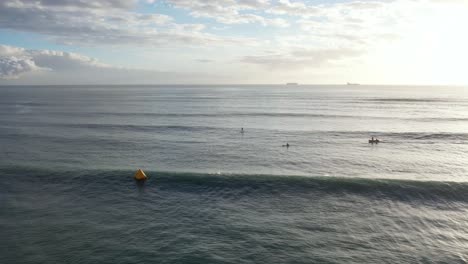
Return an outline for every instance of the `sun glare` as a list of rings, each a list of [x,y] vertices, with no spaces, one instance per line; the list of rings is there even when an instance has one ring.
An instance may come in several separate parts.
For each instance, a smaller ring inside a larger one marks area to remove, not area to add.
[[[383,43],[377,46],[371,54],[371,65],[382,65],[377,69],[382,71],[383,78],[390,83],[394,82],[394,78],[398,78],[398,83],[419,84],[427,83],[468,85],[468,76],[465,71],[468,66],[468,35],[464,31],[464,25],[468,25],[468,6],[457,4],[436,4],[415,13],[411,20],[398,26],[398,39]]]

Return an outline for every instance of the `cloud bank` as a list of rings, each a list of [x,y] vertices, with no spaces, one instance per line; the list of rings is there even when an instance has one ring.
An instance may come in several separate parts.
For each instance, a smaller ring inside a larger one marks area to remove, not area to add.
[[[185,83],[193,81],[201,82],[205,82],[209,81],[211,77],[202,73],[182,72],[169,72],[121,67],[117,67],[102,63],[95,59],[75,53],[47,50],[31,50],[5,45],[0,45],[0,78],[3,84],[109,84],[143,84],[166,83]]]
[[[358,75],[373,82],[400,79],[405,82],[425,80],[433,76],[445,76],[439,80],[454,80],[460,83],[468,80],[462,69],[466,69],[468,38],[462,28],[467,22],[468,3],[464,0],[343,0],[337,1],[279,0],[108,0],[97,1],[77,0],[2,0],[0,4],[0,34],[12,35],[10,44],[16,45],[28,37],[39,41],[42,47],[52,45],[50,49],[75,50],[82,54],[42,49],[26,49],[10,46],[0,46],[0,78],[9,82],[46,82],[46,77],[55,82],[94,82],[125,82],[175,82],[200,80],[199,76],[211,76],[214,82],[222,83],[224,79],[215,78],[228,75],[240,82],[262,76],[262,82],[272,82],[284,73],[290,78],[301,80],[310,78],[309,82],[319,82],[318,73],[323,72],[330,76]],[[126,67],[112,66],[85,55],[88,51],[103,60],[109,60]],[[199,71],[198,75],[187,73],[193,69]],[[122,56],[115,56],[115,51],[122,52]],[[21,37],[15,38],[17,32],[22,33]],[[33,42],[23,46],[33,47]]]
[[[221,37],[206,33],[204,24],[185,24],[175,23],[172,17],[162,14],[148,13],[138,13],[132,10],[136,7],[137,1],[111,0],[100,1],[44,0],[2,0],[0,4],[0,28],[24,32],[30,32],[46,36],[58,43],[70,45],[142,45],[160,46],[177,45],[217,45],[237,44],[250,41],[240,37]]]
[[[99,62],[95,59],[74,53],[46,50],[29,50],[17,47],[4,45],[0,45],[0,78],[7,79],[18,79],[21,75],[32,72],[50,71],[59,72],[63,72],[76,71],[86,69],[113,68],[110,66]]]

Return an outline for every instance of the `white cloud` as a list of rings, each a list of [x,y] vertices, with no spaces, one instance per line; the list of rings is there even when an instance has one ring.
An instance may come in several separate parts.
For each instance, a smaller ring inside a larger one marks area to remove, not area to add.
[[[288,0],[278,0],[277,5],[274,6],[267,11],[270,13],[284,15],[300,16],[307,17],[317,15],[319,11],[319,8],[315,6],[311,6],[307,5],[303,2],[298,1],[296,2],[292,2]]]
[[[110,68],[110,66],[99,62],[95,59],[74,53],[45,50],[31,50],[5,45],[0,45],[0,78],[7,79],[16,79],[25,73],[48,70],[59,72],[65,72],[79,70],[86,68]]]
[[[97,1],[85,0],[9,0],[11,1],[6,1],[6,5],[19,7],[23,6],[34,5],[40,7],[45,7],[49,8],[58,7],[75,8],[98,9],[131,9],[135,7],[137,0],[101,0]]]
[[[32,57],[28,55],[28,53],[25,49],[11,46],[4,45],[0,45],[0,79],[16,79],[20,76],[25,73],[41,70],[44,70],[39,66],[37,65]]]
[[[20,58],[12,56],[10,57],[0,57],[0,79],[16,79],[22,74],[40,69],[40,68],[36,66],[33,60],[29,58]]]
[[[222,37],[204,32],[204,24],[176,24],[170,16],[162,14],[143,14],[130,11],[137,1],[113,1],[109,0],[103,1],[41,0],[5,0],[0,2],[0,28],[25,32],[31,32],[49,37],[59,43],[73,45],[93,45],[97,44],[118,45],[134,44],[155,46],[194,45],[237,44],[241,42],[248,43],[252,41],[248,39],[233,37]]]
[[[10,56],[21,55],[24,51],[24,49],[22,48],[12,46],[4,45],[0,45],[0,57],[6,56]]]
[[[114,66],[100,62],[93,58],[74,53],[48,50],[31,50],[5,45],[0,45],[0,83],[5,84],[112,84],[141,84],[172,83],[209,82],[216,76],[220,77],[215,74],[205,74],[198,72],[175,72],[128,68]]]
[[[285,19],[279,18],[269,18],[249,11],[260,11],[270,6],[270,1],[266,0],[213,0],[209,1],[201,0],[164,0],[174,6],[174,7],[189,10],[190,14],[195,17],[200,17],[211,18],[221,23],[228,24],[252,24],[257,23],[266,26],[286,27],[290,25]]]

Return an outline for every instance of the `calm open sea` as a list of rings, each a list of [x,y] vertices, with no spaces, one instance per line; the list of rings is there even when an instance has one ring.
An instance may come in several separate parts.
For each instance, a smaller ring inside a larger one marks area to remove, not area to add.
[[[36,86],[0,87],[0,263],[464,263],[468,262],[468,87],[342,86],[265,86]],[[150,178],[144,185],[136,184],[132,177],[137,168],[142,168]],[[374,145],[367,143],[371,136],[380,138],[381,143]]]

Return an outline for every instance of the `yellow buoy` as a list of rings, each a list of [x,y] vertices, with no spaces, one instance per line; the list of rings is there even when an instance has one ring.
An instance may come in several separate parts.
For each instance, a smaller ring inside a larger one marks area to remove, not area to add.
[[[147,178],[146,174],[140,169],[139,168],[134,177],[135,180],[140,180],[138,181],[144,180],[148,179]]]

